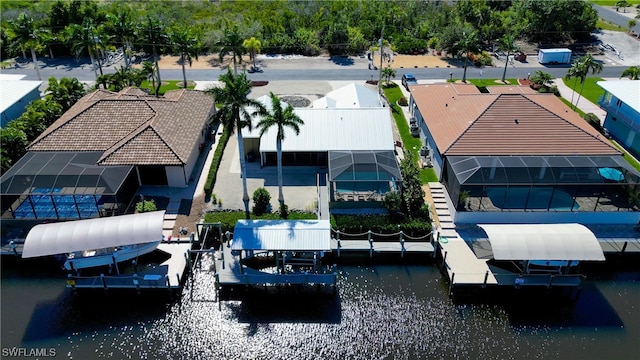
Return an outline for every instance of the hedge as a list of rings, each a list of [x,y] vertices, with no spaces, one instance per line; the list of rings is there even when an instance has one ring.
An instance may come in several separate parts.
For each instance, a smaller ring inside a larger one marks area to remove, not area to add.
[[[225,128],[218,142],[210,168],[208,174],[204,189],[206,196],[211,196],[212,190],[216,180],[218,168],[219,168],[222,156],[230,135],[226,128]]]
[[[220,222],[222,225],[222,229],[223,233],[227,231],[233,232],[233,228],[238,220],[246,219],[244,211],[213,211],[205,214],[204,221],[207,222]],[[317,219],[317,214],[299,211],[292,211],[288,213],[288,220],[312,220]],[[251,219],[281,220],[282,220],[278,213],[266,213],[259,216],[251,215]]]
[[[430,220],[420,219],[412,219],[404,218],[400,221],[394,220],[394,218],[386,215],[331,215],[331,225],[333,229],[346,233],[356,234],[365,232],[369,230],[375,233],[379,233],[390,234],[397,233],[401,230],[408,235],[416,237],[426,235],[430,233],[432,228]]]

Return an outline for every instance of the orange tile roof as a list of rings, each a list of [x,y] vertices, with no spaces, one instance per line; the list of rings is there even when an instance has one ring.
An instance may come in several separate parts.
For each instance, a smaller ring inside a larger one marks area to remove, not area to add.
[[[150,96],[139,89],[129,88],[117,93],[101,90],[94,91],[81,99],[29,145],[29,151],[104,151],[98,164],[109,165],[177,165],[186,164],[196,141],[202,134],[202,129],[215,111],[214,102],[211,96],[202,92],[181,89],[169,92],[163,97]]]
[[[552,94],[530,93],[525,89],[499,90],[495,93],[484,94],[474,93],[463,87],[472,85],[433,84],[433,85],[411,87],[412,95],[440,152],[446,155],[620,155],[620,152],[579,116]]]

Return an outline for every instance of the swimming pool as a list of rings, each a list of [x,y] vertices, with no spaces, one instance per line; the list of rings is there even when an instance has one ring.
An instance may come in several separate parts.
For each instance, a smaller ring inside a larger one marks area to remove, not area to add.
[[[546,209],[558,211],[566,211],[577,210],[579,206],[570,194],[561,189],[555,189],[551,187],[511,187],[498,186],[494,187],[486,187],[486,193],[495,207],[506,209],[525,209],[538,210],[544,210]]]

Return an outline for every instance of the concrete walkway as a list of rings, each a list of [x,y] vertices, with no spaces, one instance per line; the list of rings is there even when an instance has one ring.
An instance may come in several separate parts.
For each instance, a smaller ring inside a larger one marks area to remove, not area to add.
[[[601,125],[603,124],[606,116],[606,112],[597,105],[582,96],[581,95],[578,101],[579,92],[578,94],[577,90],[573,96],[574,103],[578,100],[576,107],[586,113],[592,113],[596,115],[600,120]],[[569,101],[572,99],[573,90],[566,85],[561,77],[554,80],[554,83],[558,88],[560,92],[561,96]]]

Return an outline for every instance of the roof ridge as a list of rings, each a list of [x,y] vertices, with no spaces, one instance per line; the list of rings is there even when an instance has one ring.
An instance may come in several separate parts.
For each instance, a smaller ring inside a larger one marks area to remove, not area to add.
[[[487,106],[475,119],[471,121],[469,125],[458,135],[444,151],[442,151],[443,155],[445,153],[455,145],[469,130],[477,121],[479,119],[491,108],[500,97],[501,94],[497,94],[499,95],[494,94],[478,93],[485,96],[492,95],[496,96],[496,98],[490,103]],[[472,95],[476,95],[474,94],[469,94]]]

